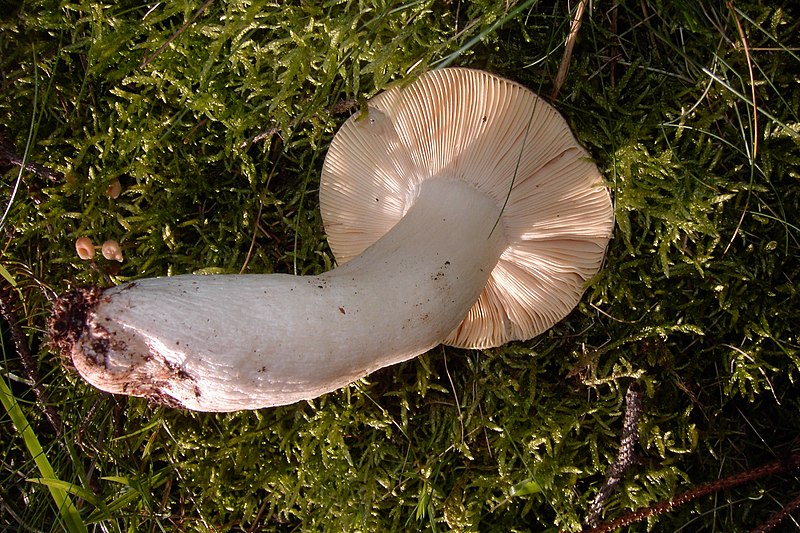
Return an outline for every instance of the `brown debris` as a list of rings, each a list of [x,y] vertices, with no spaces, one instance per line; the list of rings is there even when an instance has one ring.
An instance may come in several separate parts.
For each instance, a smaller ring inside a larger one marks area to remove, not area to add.
[[[48,328],[51,344],[68,360],[73,346],[81,337],[86,326],[87,318],[98,302],[102,294],[102,288],[95,286],[90,286],[77,289],[64,294],[55,301],[52,314],[48,324]]]

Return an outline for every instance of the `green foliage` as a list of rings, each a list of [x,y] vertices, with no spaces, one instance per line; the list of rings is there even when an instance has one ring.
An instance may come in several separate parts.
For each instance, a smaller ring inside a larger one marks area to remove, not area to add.
[[[26,449],[32,458],[41,477],[27,480],[28,482],[39,483],[48,487],[55,506],[59,510],[60,518],[63,522],[63,526],[67,531],[76,533],[87,530],[77,511],[73,502],[68,493],[72,487],[67,484],[63,485],[56,477],[53,467],[48,460],[36,435],[13,393],[4,378],[0,378],[0,401],[10,420],[21,435]]]
[[[53,294],[86,282],[108,285],[139,277],[201,271],[317,273],[333,266],[318,214],[316,187],[327,144],[349,110],[388,86],[446,62],[484,68],[517,80],[546,96],[551,92],[572,17],[561,2],[443,1],[208,2],[110,3],[35,1],[0,10],[0,137],[29,159],[61,174],[56,181],[12,165],[2,166],[2,200],[9,203],[0,262],[4,297],[20,321],[50,401],[64,422],[61,434],[49,427],[25,369],[11,351],[4,325],[0,382],[12,408],[0,417],[0,528],[59,530],[58,494],[73,498],[81,522],[92,530],[269,531],[577,531],[617,454],[627,386],[639,383],[644,399],[638,462],[606,504],[606,518],[666,499],[684,489],[767,462],[790,451],[800,425],[797,378],[800,371],[800,172],[800,12],[794,2],[634,2],[598,5],[584,16],[565,85],[555,102],[600,166],[614,192],[617,227],[605,265],[576,312],[540,338],[484,352],[440,348],[309,403],[245,413],[211,416],[157,408],[137,399],[109,398],[86,385],[49,350],[43,333]],[[766,480],[682,507],[654,519],[653,530],[741,530],[753,528],[794,497],[792,485]],[[123,243],[125,262],[80,261],[73,250],[77,236]],[[115,178],[124,186],[118,199],[105,195]],[[43,456],[54,471],[42,473]],[[30,450],[37,440],[45,456]]]

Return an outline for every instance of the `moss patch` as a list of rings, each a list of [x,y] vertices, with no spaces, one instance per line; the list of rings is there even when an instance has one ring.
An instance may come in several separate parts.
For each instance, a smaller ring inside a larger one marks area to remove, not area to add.
[[[204,415],[157,408],[141,400],[107,397],[86,385],[54,356],[43,335],[53,295],[87,283],[105,286],[140,277],[197,271],[319,273],[332,267],[318,212],[316,188],[327,144],[347,114],[383,88],[445,63],[484,68],[523,83],[546,97],[552,93],[572,17],[561,2],[275,2],[61,3],[43,0],[0,10],[0,165],[3,195],[2,296],[26,335],[42,382],[31,382],[4,329],[0,373],[33,426],[60,483],[73,491],[82,521],[111,530],[430,530],[579,531],[620,445],[626,389],[637,382],[643,399],[637,458],[605,505],[606,519],[666,499],[682,490],[780,458],[796,447],[799,419],[800,221],[800,12],[794,2],[640,2],[594,5],[579,30],[566,81],[554,102],[597,161],[614,192],[617,226],[606,264],[577,310],[544,336],[486,352],[438,348],[417,360],[382,370],[343,390],[301,405],[228,415]],[[652,519],[654,528],[735,531],[757,527],[795,496],[794,477],[764,479],[702,499]],[[44,486],[24,481],[41,476],[8,417],[2,415],[1,527],[59,530],[59,515]],[[120,241],[126,261],[80,261],[73,248],[76,237]],[[64,425],[60,435],[48,425],[32,388],[42,386]],[[118,199],[105,194],[115,178],[124,186]]]

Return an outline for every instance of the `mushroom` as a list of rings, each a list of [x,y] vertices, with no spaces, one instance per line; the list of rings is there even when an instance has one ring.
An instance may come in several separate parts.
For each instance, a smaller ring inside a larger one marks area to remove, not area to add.
[[[108,260],[112,260],[122,262],[123,258],[121,248],[118,242],[114,240],[107,240],[100,246],[96,246],[89,237],[79,237],[75,242],[76,251],[80,259],[85,260],[89,260],[93,259],[96,251],[99,247],[104,258]]]
[[[115,240],[107,240],[102,244],[101,248],[101,252],[104,258],[115,261],[122,262],[123,258],[122,251],[119,243]]]
[[[114,178],[108,185],[106,189],[106,194],[109,198],[113,199],[117,199],[120,195],[122,191],[122,185],[118,178]]]
[[[96,247],[90,238],[86,237],[80,237],[76,239],[75,244],[76,252],[80,259],[85,261],[93,259],[95,253]]]
[[[602,177],[561,116],[553,108],[519,84],[478,70],[451,68],[429,72],[407,86],[391,88],[369,101],[367,110],[348,119],[333,139],[322,169],[320,199],[323,221],[338,267],[319,276],[265,275],[184,275],[139,280],[108,289],[90,288],[67,294],[57,301],[50,325],[52,341],[90,384],[109,392],[150,398],[168,405],[202,411],[231,411],[289,404],[338,389],[378,369],[412,358],[441,343],[467,348],[485,348],[534,337],[565,317],[579,301],[587,282],[600,268],[613,225],[612,205]]]

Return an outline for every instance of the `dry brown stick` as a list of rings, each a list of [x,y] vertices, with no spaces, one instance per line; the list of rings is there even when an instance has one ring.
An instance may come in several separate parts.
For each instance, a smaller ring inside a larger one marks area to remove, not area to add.
[[[642,411],[641,393],[637,384],[633,383],[629,387],[625,397],[626,405],[620,446],[616,458],[609,468],[606,480],[591,504],[587,518],[587,524],[593,527],[597,525],[603,512],[605,502],[622,480],[625,473],[632,464],[637,460],[634,449],[639,439],[639,422]]]
[[[7,161],[9,165],[20,167],[50,181],[56,182],[61,179],[60,174],[38,163],[25,160],[24,158],[19,156],[12,146],[0,135],[0,163]]]
[[[188,21],[187,21],[155,51],[152,55],[146,56],[140,65],[140,69],[145,67],[190,26],[214,0],[207,0],[192,16]]]
[[[14,313],[10,308],[7,302],[7,292],[0,289],[0,314],[8,326],[9,332],[16,351],[19,357],[26,374],[32,384],[32,388],[37,399],[43,408],[43,412],[49,423],[58,435],[60,435],[62,426],[60,418],[54,408],[48,402],[47,396],[42,387],[42,383],[37,369],[32,357],[28,349],[25,336]]]
[[[589,529],[584,529],[582,533],[603,533],[612,531],[663,513],[683,504],[704,496],[733,488],[758,479],[783,473],[797,469],[800,465],[800,452],[795,452],[786,459],[774,461],[756,468],[750,469],[686,491],[672,498],[632,512],[612,521],[604,523]]]
[[[755,161],[757,154],[759,130],[758,129],[758,112],[755,83],[752,62],[746,37],[744,30],[738,17],[732,0],[728,0],[727,4],[732,14],[738,30],[747,62],[750,80],[750,85],[753,110],[753,143],[751,155],[753,161]],[[738,234],[748,210],[750,194],[748,194],[746,203],[736,227],[730,240],[723,252],[723,255],[727,254],[735,239]]]
[[[345,99],[337,102],[326,108],[324,111],[330,115],[339,115],[350,111],[360,105],[357,99]],[[279,127],[272,127],[247,139],[240,144],[239,148],[244,149],[254,144],[274,135],[281,135],[281,131]],[[289,122],[286,128],[293,128],[301,122],[302,117],[298,117]]]
[[[775,528],[791,513],[800,507],[800,495],[798,495],[780,510],[769,517],[767,521],[753,529],[750,533],[762,533],[773,530]]]
[[[619,54],[619,50],[616,44],[619,40],[618,29],[618,2],[615,1],[612,6],[611,10],[610,31],[614,36],[614,40],[610,50],[609,73],[610,80],[609,81],[612,88],[616,87],[616,77],[617,63]]]
[[[739,33],[745,56],[748,68],[750,84],[753,113],[753,135],[752,158],[754,161],[757,156],[759,134],[758,123],[758,110],[756,94],[756,86],[754,76],[753,66],[747,39],[744,30],[737,14],[732,0],[728,0],[727,5],[731,12]]]
[[[583,13],[587,4],[587,0],[581,0],[577,7],[571,23],[570,31],[565,41],[565,49],[554,84],[553,90],[550,97],[555,100],[568,74],[571,57],[576,38],[581,26]]]

